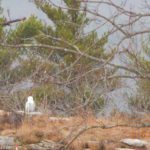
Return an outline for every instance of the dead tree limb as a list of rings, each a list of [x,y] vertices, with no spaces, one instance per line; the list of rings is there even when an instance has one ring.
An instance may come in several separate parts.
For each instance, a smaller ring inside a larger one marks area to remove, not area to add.
[[[23,17],[25,18],[11,20],[9,21],[4,22],[0,24],[2,26],[9,26],[10,24],[22,21],[26,20],[26,17]]]
[[[68,150],[71,144],[81,135],[87,131],[93,129],[101,128],[102,129],[109,129],[119,127],[123,127],[128,128],[128,127],[140,129],[138,128],[146,128],[150,127],[150,124],[145,124],[131,125],[126,124],[112,125],[108,125],[108,126],[103,124],[101,125],[100,125],[96,126],[98,125],[94,126],[84,127],[78,131],[68,143],[69,144],[65,145],[63,150]]]

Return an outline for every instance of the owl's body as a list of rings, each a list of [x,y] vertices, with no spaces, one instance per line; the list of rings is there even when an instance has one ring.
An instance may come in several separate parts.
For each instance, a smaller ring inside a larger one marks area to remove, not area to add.
[[[36,111],[35,110],[35,103],[32,96],[29,96],[25,105],[25,112],[27,113]]]

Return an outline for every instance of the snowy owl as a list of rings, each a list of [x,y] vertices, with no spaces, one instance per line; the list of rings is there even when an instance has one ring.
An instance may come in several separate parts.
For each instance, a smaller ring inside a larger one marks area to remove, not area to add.
[[[27,99],[27,101],[25,105],[25,112],[27,113],[35,111],[35,103],[32,96],[29,96]]]

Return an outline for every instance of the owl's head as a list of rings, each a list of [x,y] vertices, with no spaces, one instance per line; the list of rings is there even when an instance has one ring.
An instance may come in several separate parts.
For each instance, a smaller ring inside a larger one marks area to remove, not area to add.
[[[33,102],[33,97],[31,96],[30,95],[27,99],[28,102],[33,103],[34,101]]]

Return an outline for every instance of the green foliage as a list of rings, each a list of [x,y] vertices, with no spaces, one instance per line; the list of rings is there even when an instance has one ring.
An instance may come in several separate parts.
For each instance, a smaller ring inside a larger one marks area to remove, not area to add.
[[[98,111],[104,107],[104,103],[105,101],[103,97],[99,94],[97,94],[88,87],[87,88],[84,84],[83,87],[84,90],[81,91],[84,91],[84,94],[85,104],[86,102],[88,107],[89,106],[96,111]]]
[[[64,93],[63,90],[58,89],[55,85],[51,84],[44,84],[39,87],[35,88],[32,90],[32,94],[33,94],[37,102],[37,103],[41,103],[43,100],[47,100],[49,104],[51,103],[55,103],[55,101],[59,101],[58,100],[63,98],[64,97]]]
[[[69,8],[79,9],[81,4],[81,2],[77,0],[64,0],[64,1]],[[72,11],[73,11],[73,10],[72,9]]]
[[[134,96],[133,95],[130,99],[131,104],[135,106],[140,109],[149,110],[150,110],[150,79],[146,78],[148,79],[138,79],[137,82],[137,92]],[[148,76],[150,73],[150,48],[149,46],[150,39],[145,43],[143,43],[143,50],[141,51],[141,55],[139,56],[138,54],[138,59],[137,63],[140,64],[139,66],[135,65],[136,68],[137,66],[137,70],[141,72],[144,76]]]
[[[9,68],[9,66],[12,62],[17,56],[17,54],[18,54],[16,49],[1,49],[0,52],[0,69],[1,71],[6,69],[8,66]]]
[[[2,38],[4,34],[3,29],[2,23],[4,22],[4,18],[0,18],[0,40]]]
[[[92,106],[94,110],[98,112],[102,109],[104,108],[105,103],[105,99],[101,97],[100,97],[96,99],[96,102],[95,100]]]
[[[10,68],[11,63],[10,62],[9,67],[5,67],[4,74],[3,76],[6,78],[7,78],[7,83],[15,84],[13,83],[18,82],[23,80],[23,79],[28,77],[29,76],[34,72],[32,71],[35,71],[37,63],[37,60],[33,59],[35,60],[27,60],[20,62],[19,66],[13,69]]]
[[[12,34],[11,32],[8,38],[8,41],[12,43],[18,43],[29,42],[33,40],[32,38],[33,38],[39,34],[41,30],[42,31],[44,30],[44,26],[41,21],[40,21],[36,18],[38,17],[32,16],[30,17],[25,21],[21,23],[17,26],[15,30],[12,31]]]
[[[3,11],[3,8],[1,6],[1,0],[0,1],[0,38],[1,40],[4,35],[2,23],[5,21],[5,18],[2,16],[1,15]]]
[[[147,78],[147,80],[141,80],[143,79],[139,80],[138,84],[138,88],[139,94],[140,94],[146,97],[150,100],[150,82]]]
[[[65,12],[62,8],[53,7],[50,3],[46,2],[42,2],[35,0],[36,5],[43,11],[54,24],[54,30],[50,30],[50,32],[46,33],[45,34],[45,35],[49,34],[55,38],[57,39],[50,42],[48,43],[55,46],[57,46],[62,47],[74,50],[76,51],[75,47],[77,47],[83,52],[92,56],[100,58],[106,58],[106,55],[104,54],[105,50],[104,47],[107,42],[108,36],[107,38],[107,34],[103,35],[100,39],[95,31],[92,32],[88,34],[84,34],[84,28],[90,23],[89,20],[84,12],[80,12],[81,2],[74,0],[64,0],[65,3],[68,8]],[[69,65],[74,62],[77,58],[77,57],[79,57],[74,54],[67,52],[68,53],[62,52],[58,52],[57,54],[61,56],[66,64]],[[84,57],[80,58],[80,63],[91,63],[91,60]],[[46,44],[48,44],[46,39]],[[42,41],[43,44],[45,42],[43,41]],[[71,8],[73,9],[69,9],[69,8]],[[40,40],[38,41],[41,42]]]
[[[0,49],[0,80],[5,86],[6,82],[8,84],[11,82],[9,81],[14,79],[11,79],[11,75],[9,74],[11,74],[10,67],[12,63],[18,55],[18,51],[15,49]]]
[[[13,83],[18,82],[23,80],[21,79],[25,79],[30,77],[30,79],[33,75],[32,81],[36,83],[42,84],[43,81],[47,82],[47,79],[49,82],[49,79],[48,79],[51,75],[51,74],[56,72],[58,68],[58,66],[53,63],[48,62],[44,62],[35,57],[35,58],[32,57],[24,60],[20,60],[19,62],[19,66],[14,68],[14,69],[9,70],[9,75],[10,77],[9,82]]]
[[[45,5],[40,5],[39,3],[39,5],[43,12],[45,12],[47,15],[54,23],[59,24],[60,22],[58,21],[63,21],[67,20],[68,17],[66,13],[64,11],[63,12],[61,8],[55,9],[57,8],[54,8],[50,5],[46,3]]]

